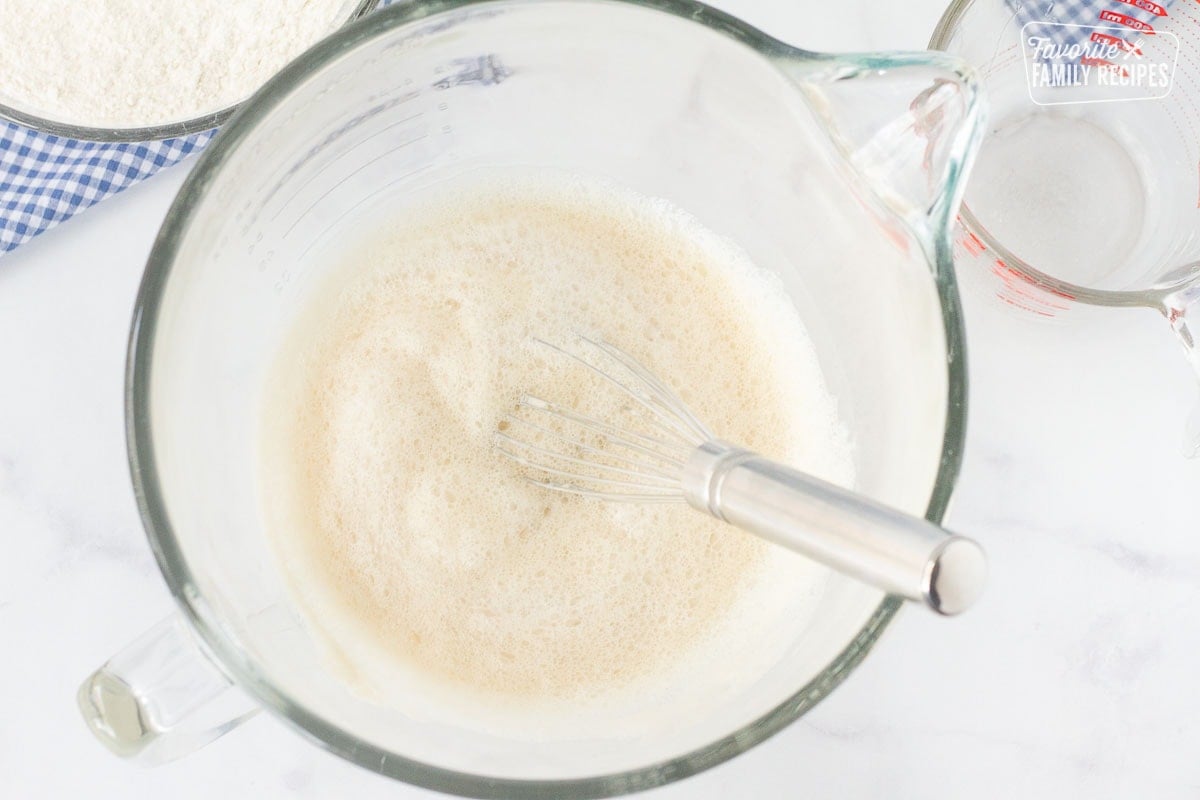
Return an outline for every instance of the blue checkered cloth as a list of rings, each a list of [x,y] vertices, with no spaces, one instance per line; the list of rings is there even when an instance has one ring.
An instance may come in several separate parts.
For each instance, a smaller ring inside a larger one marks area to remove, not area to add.
[[[1129,32],[1124,38],[1131,41],[1138,37],[1139,25],[1148,25],[1152,28],[1161,28],[1166,18],[1165,12],[1174,0],[1006,0],[1013,11],[1019,26],[1031,25],[1030,31],[1068,48],[1074,45],[1087,46],[1095,27],[1109,28]],[[1064,27],[1073,25],[1091,26],[1086,28]],[[1042,26],[1037,23],[1051,23]]]
[[[58,223],[183,159],[208,143],[215,134],[215,130],[184,137],[144,143],[103,143],[83,141],[37,132],[13,123],[0,122],[0,255],[15,248]]]

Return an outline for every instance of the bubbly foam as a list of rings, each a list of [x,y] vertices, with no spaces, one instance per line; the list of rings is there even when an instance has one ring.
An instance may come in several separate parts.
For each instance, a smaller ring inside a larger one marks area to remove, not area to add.
[[[269,476],[267,519],[287,574],[312,624],[330,640],[340,672],[389,702],[404,704],[417,684],[471,693],[472,703],[597,702],[635,690],[650,695],[685,663],[713,665],[732,672],[749,663],[776,616],[812,594],[826,573],[820,568],[684,506],[644,506],[601,502],[531,487],[491,446],[497,423],[523,392],[586,408],[603,396],[592,375],[529,344],[532,337],[567,341],[572,331],[592,333],[627,351],[662,377],[717,434],[845,485],[853,480],[850,450],[803,325],[780,284],[733,247],[669,204],[582,179],[507,176],[446,189],[352,248],[284,346],[265,406],[264,474]]]

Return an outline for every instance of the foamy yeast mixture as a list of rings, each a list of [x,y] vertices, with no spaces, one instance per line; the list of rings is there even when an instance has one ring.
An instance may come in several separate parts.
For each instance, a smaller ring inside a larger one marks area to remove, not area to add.
[[[328,637],[339,670],[379,689],[395,674],[498,700],[597,698],[664,680],[684,662],[718,662],[733,671],[745,646],[729,651],[730,634],[750,643],[788,603],[809,593],[824,571],[685,506],[634,506],[561,495],[531,485],[491,447],[497,423],[524,391],[564,403],[603,408],[604,388],[587,373],[530,344],[531,336],[567,343],[573,330],[602,337],[633,354],[672,385],[717,434],[845,484],[853,480],[850,453],[803,324],[775,278],[754,266],[739,251],[666,203],[581,179],[510,176],[447,189],[350,250],[288,341],[266,404],[265,474],[270,476],[268,515],[278,550],[311,623]]]

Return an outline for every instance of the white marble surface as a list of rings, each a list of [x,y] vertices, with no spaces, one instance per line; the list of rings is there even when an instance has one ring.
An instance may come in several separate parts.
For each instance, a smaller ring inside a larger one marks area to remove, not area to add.
[[[664,800],[737,797],[960,798],[1194,798],[1200,795],[1200,685],[1200,464],[1180,458],[1181,423],[1196,391],[1164,324],[1149,311],[1075,312],[1048,323],[1003,308],[965,275],[971,369],[970,424],[965,465],[949,522],[985,541],[994,563],[991,590],[973,613],[947,622],[913,609],[901,614],[863,666],[816,710],[771,741],[709,773],[646,795]],[[92,797],[414,798],[435,796],[379,777],[327,755],[266,714],[191,757],[153,770],[132,766],[110,755],[91,739],[76,714],[73,694],[84,674],[173,607],[141,531],[127,475],[123,437],[122,372],[129,315],[145,255],[164,211],[185,174],[186,166],[161,175],[0,259],[0,755],[0,798]],[[860,16],[774,0],[729,0],[720,4],[784,39],[815,48],[920,47],[939,14],[937,0],[902,4]]]

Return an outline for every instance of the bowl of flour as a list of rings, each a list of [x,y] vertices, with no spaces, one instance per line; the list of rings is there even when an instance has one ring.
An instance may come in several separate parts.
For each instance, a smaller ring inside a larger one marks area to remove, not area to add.
[[[373,10],[380,0],[187,0],[165,4],[154,0],[109,0],[81,3],[45,3],[40,0],[0,0],[0,117],[52,134],[93,141],[149,141],[208,130],[223,123],[241,103],[291,60],[338,27]]]

